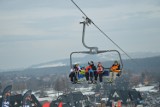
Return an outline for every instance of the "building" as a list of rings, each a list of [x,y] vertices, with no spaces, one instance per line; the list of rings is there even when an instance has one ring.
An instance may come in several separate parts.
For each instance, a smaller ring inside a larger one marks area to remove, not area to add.
[[[143,103],[142,105],[143,100],[141,96],[140,92],[139,92],[135,90],[119,90],[118,89],[111,91],[111,92],[109,96],[109,98],[107,102],[107,107],[136,107],[141,106],[143,107]]]
[[[57,100],[51,102],[51,103],[50,107],[55,107],[60,103],[58,102],[62,102],[64,107],[86,107],[88,104],[88,107],[91,107],[89,106],[90,104],[88,100],[88,97],[84,95],[80,92],[72,92],[72,93],[60,95],[57,99]]]

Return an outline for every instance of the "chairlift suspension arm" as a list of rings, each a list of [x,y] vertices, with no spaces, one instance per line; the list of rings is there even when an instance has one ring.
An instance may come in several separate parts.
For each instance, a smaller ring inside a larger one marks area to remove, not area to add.
[[[91,23],[91,20],[89,18],[85,18],[85,21],[79,23],[82,24],[83,24],[82,38],[82,43],[85,48],[89,49],[91,54],[97,53],[98,49],[98,47],[90,47],[85,44],[85,35],[86,23],[87,25]]]

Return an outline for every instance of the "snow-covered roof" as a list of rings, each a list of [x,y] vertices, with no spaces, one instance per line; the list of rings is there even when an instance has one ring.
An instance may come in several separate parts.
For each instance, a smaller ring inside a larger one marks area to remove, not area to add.
[[[92,95],[96,93],[91,91],[89,92],[84,92],[81,94],[86,95]]]

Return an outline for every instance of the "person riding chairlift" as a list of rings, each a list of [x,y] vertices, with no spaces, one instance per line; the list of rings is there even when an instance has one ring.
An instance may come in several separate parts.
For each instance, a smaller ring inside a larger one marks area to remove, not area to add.
[[[78,79],[81,79],[85,77],[85,67],[81,67],[81,71],[80,69],[79,72]]]
[[[97,79],[98,75],[96,66],[95,66],[93,61],[89,62],[91,63],[91,67],[93,71],[94,82],[93,80],[92,83],[97,83]]]
[[[86,81],[89,83],[93,83],[93,73],[92,66],[91,66],[93,63],[93,61],[89,61],[91,62],[88,62],[88,66],[87,66],[85,71]]]
[[[99,77],[100,84],[103,80],[103,74],[104,68],[101,63],[102,62],[98,62],[97,68],[97,72]]]
[[[93,61],[89,61],[91,62],[88,62],[88,66],[86,68],[86,74],[85,72],[86,79],[88,82],[88,83],[97,83],[97,79],[98,75],[96,69],[97,71],[95,64],[94,66],[94,62]],[[89,78],[90,78],[90,82],[89,82]],[[94,80],[93,81],[93,79],[94,79]]]
[[[114,64],[111,66],[110,71],[110,81],[108,82],[113,82],[113,80],[115,80],[118,75],[119,77],[120,69],[120,63],[119,65],[118,61],[114,61]]]
[[[73,84],[77,83],[78,79],[78,74],[80,70],[80,68],[79,64],[75,64],[71,70],[70,74],[69,75],[70,79]]]

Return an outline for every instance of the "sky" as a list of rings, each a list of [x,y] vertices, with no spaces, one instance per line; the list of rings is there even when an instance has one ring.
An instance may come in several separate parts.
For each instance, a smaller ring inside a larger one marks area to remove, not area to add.
[[[28,67],[35,64],[62,59],[65,58],[69,58],[70,53],[73,51],[87,50],[83,47],[81,39],[82,31],[82,26],[79,22],[83,21],[83,15],[70,0],[0,0],[0,69],[8,69],[23,68]],[[160,52],[160,10],[160,0],[94,0],[74,0],[79,6],[95,24],[99,27],[115,42],[127,53],[136,52]],[[86,36],[85,41],[87,45],[99,47],[99,49],[119,49],[103,35],[91,24],[86,29]]]

